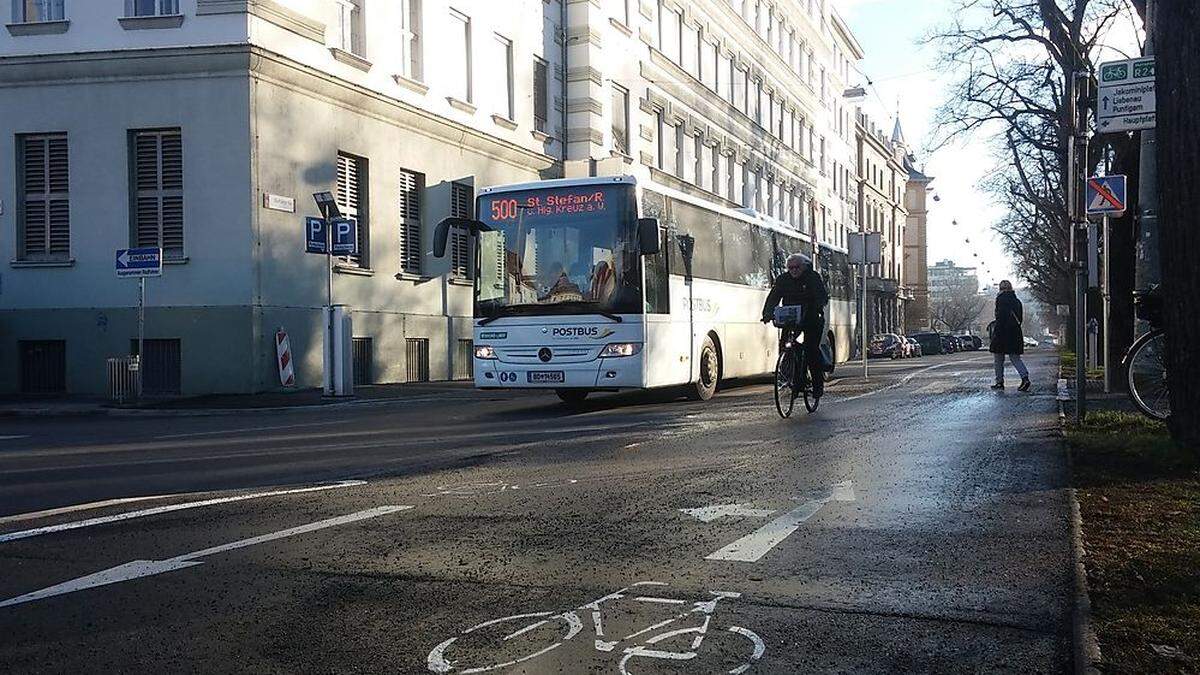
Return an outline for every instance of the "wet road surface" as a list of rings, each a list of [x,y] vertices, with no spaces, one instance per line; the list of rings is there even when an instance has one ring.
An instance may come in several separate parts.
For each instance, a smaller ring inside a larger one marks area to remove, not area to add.
[[[569,411],[547,395],[454,391],[411,404],[220,417],[3,421],[0,458],[0,670],[12,672],[499,672],[538,673],[1057,672],[1069,669],[1069,551],[1064,459],[1057,441],[1050,355],[1027,358],[1039,387],[1031,394],[990,392],[990,354],[969,353],[880,364],[868,384],[848,379],[831,387],[818,412],[779,420],[765,384],[731,387],[709,403],[686,402],[663,393],[598,397],[581,411]]]

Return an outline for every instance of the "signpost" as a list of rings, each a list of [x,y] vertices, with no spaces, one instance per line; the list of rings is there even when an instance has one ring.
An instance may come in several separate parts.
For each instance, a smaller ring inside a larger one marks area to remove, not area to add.
[[[115,260],[116,275],[120,278],[135,277],[139,279],[138,336],[138,357],[130,366],[137,374],[137,398],[141,399],[144,370],[140,368],[140,362],[144,352],[144,337],[146,292],[145,281],[146,277],[159,277],[162,273],[162,248],[150,248],[120,249],[116,251]]]
[[[333,194],[326,191],[312,195],[323,217],[305,217],[305,252],[325,255],[327,262],[327,301],[325,335],[326,352],[325,357],[324,393],[328,396],[341,395],[344,388],[337,378],[340,360],[336,344],[337,318],[332,299],[333,259],[334,255],[353,255],[358,253],[357,223],[355,219],[342,217]]]
[[[881,234],[877,232],[850,232],[847,241],[849,262],[860,266],[861,275],[859,327],[862,357],[863,376],[866,380],[868,376],[868,341],[866,315],[867,308],[866,281],[868,264],[880,264],[882,260],[881,251]]]
[[[1156,128],[1155,60],[1152,56],[1100,64],[1097,100],[1097,131],[1102,134]]]

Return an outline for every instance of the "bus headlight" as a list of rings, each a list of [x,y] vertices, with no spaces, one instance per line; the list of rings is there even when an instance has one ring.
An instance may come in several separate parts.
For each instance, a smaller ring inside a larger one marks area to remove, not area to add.
[[[600,354],[601,358],[610,357],[626,357],[638,354],[642,348],[642,343],[612,343],[604,347]]]
[[[497,358],[494,348],[486,345],[478,345],[474,347],[474,355],[476,359],[493,360]]]

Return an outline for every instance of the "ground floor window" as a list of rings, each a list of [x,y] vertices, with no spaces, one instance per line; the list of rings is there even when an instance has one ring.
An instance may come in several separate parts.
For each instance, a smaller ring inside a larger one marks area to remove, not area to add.
[[[62,340],[30,340],[18,342],[20,390],[22,394],[57,394],[66,392],[66,342]]]

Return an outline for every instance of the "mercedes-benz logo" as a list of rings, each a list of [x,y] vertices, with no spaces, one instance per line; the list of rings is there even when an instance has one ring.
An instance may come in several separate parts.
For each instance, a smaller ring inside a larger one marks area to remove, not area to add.
[[[539,350],[538,354],[538,358],[543,362],[549,362],[552,358],[552,351],[548,348],[544,347]]]

